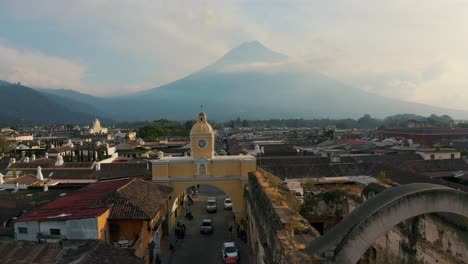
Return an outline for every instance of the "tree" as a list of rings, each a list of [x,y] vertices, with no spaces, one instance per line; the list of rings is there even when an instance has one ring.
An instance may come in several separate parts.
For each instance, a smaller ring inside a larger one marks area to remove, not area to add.
[[[7,138],[3,137],[0,137],[0,155],[11,152],[12,148],[11,142],[5,139]]]
[[[375,128],[379,126],[380,125],[380,121],[371,117],[369,114],[365,114],[364,116],[357,120],[358,126],[361,128]]]

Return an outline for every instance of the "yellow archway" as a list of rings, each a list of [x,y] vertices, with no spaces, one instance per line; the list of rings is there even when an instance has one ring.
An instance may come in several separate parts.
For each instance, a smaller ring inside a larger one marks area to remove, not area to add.
[[[233,203],[233,212],[237,217],[241,218],[245,216],[245,195],[245,190],[247,183],[246,181],[235,180],[231,181],[197,181],[173,182],[167,185],[173,188],[173,195],[174,197],[184,192],[191,186],[196,186],[197,184],[204,185],[209,185],[217,188],[223,191],[226,195],[226,196],[230,197]],[[173,201],[171,206],[173,206],[175,201]]]
[[[164,184],[173,188],[173,199],[168,209],[173,212],[177,212],[177,199],[188,187],[200,184],[211,185],[224,191],[233,200],[233,211],[236,217],[236,221],[240,221],[246,214],[244,196],[245,186],[247,185],[248,173],[256,170],[256,160],[254,156],[248,155],[222,156],[216,156],[214,151],[215,133],[211,126],[207,121],[206,113],[200,113],[190,133],[191,147],[191,156],[179,157],[161,157],[160,159],[152,161],[152,179],[154,183]],[[171,217],[171,222],[173,222],[175,217]]]

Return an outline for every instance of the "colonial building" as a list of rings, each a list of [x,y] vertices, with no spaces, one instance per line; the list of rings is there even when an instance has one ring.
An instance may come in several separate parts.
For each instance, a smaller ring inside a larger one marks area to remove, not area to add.
[[[215,152],[215,133],[212,127],[207,121],[207,116],[203,112],[198,115],[197,121],[192,128],[190,134],[190,140],[191,156],[177,157],[161,157],[160,159],[152,161],[152,176],[153,182],[168,185],[174,189],[172,197],[175,197],[172,201],[173,205],[171,213],[171,223],[175,218],[175,213],[177,209],[177,205],[188,187],[200,184],[205,184],[217,187],[225,192],[232,200],[234,204],[233,209],[237,222],[245,216],[245,207],[244,194],[246,189],[248,173],[256,170],[256,161],[255,157],[248,155],[217,156]]]
[[[149,246],[153,241],[160,245],[160,240],[164,232],[162,223],[166,214],[167,202],[168,197],[171,192],[171,188],[138,179],[125,179],[103,181],[92,184],[71,195],[64,196],[38,209],[24,214],[15,221],[15,236],[17,240],[34,241],[40,240],[51,242],[63,239],[74,240],[102,240],[120,247],[124,246],[134,250],[136,256],[148,258],[153,249]]]
[[[92,126],[89,130],[89,134],[106,134],[108,133],[108,129],[101,126],[100,120],[96,118]]]

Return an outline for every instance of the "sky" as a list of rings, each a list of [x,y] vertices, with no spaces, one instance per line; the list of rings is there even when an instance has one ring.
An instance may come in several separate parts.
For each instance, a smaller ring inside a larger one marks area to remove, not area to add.
[[[34,87],[71,89],[95,95],[119,95],[156,87],[183,77],[208,65],[233,48],[244,42],[257,40],[272,50],[288,55],[291,62],[297,63],[311,71],[317,71],[370,92],[404,100],[451,108],[468,109],[468,0],[398,0],[386,1],[364,0],[281,0],[222,0],[76,0],[72,1],[54,0],[0,0],[0,80],[18,82]]]

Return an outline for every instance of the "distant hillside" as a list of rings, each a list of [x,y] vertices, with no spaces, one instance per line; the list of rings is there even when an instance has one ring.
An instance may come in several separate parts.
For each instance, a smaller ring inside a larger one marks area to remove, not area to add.
[[[107,104],[105,98],[96,97],[71,90],[61,89],[43,89],[33,88],[40,92],[56,103],[65,107],[72,111],[93,114],[99,113],[99,115],[108,118],[111,114],[105,110]]]
[[[0,86],[10,85],[11,84],[5,81],[0,80]]]
[[[238,117],[246,119],[294,118],[358,118],[367,113],[380,118],[400,113],[413,113],[427,116],[433,113],[440,114],[448,114],[455,117],[468,117],[468,112],[435,107],[427,105],[407,102],[384,97],[366,92],[360,89],[325,76],[317,72],[298,70],[286,64],[281,68],[281,63],[286,60],[287,56],[271,51],[258,42],[251,42],[243,44],[229,52],[211,65],[186,77],[163,86],[138,93],[127,98],[137,100],[152,106],[144,113],[139,113],[140,117],[154,114],[173,119],[185,119],[193,117],[193,113],[197,111],[200,105],[204,105],[209,117],[220,120],[226,120]]]
[[[92,123],[93,119],[99,116],[79,112],[79,110],[73,111],[65,105],[58,104],[43,94],[31,88],[19,85],[1,85],[0,90],[1,98],[0,103],[1,107],[0,114],[0,124],[45,124],[62,123],[85,124]]]
[[[56,104],[71,110],[108,117],[120,121],[131,121],[154,120],[165,118],[175,120],[194,119],[202,104],[210,119],[221,120],[230,120],[239,117],[243,119],[301,118],[307,119],[320,118],[358,118],[367,113],[378,119],[397,114],[410,113],[426,116],[433,114],[447,114],[458,119],[468,119],[468,111],[455,110],[397,100],[366,92],[360,89],[313,71],[309,71],[296,66],[287,60],[287,56],[270,50],[259,42],[255,41],[242,44],[228,52],[215,62],[186,77],[156,88],[124,96],[103,98],[80,93],[70,90],[40,90],[43,95]]]

